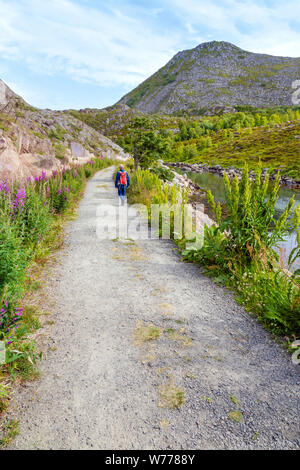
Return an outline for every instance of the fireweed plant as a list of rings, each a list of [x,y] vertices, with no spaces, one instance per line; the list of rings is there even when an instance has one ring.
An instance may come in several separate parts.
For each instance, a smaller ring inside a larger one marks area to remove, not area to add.
[[[0,341],[5,341],[7,350],[7,363],[4,367],[9,367],[13,375],[17,371],[19,362],[26,361],[33,363],[36,359],[34,345],[26,340],[26,335],[30,332],[24,325],[24,307],[21,300],[24,293],[26,274],[27,270],[43,246],[57,220],[74,207],[79,198],[87,179],[97,171],[112,164],[110,160],[97,158],[81,166],[74,166],[68,169],[54,170],[50,176],[43,171],[40,175],[33,178],[28,178],[26,182],[21,184],[5,180],[0,182]]]

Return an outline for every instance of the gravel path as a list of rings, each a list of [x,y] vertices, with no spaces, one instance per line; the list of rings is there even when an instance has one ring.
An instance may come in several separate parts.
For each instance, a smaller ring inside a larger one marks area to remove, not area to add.
[[[159,240],[132,242],[128,241],[99,240],[96,235],[96,208],[107,203],[119,204],[112,181],[113,167],[98,173],[88,184],[85,196],[79,207],[79,217],[69,225],[65,250],[61,254],[61,263],[56,266],[51,283],[56,304],[48,351],[42,365],[42,378],[24,388],[16,399],[10,415],[20,421],[21,432],[12,445],[12,449],[298,449],[300,443],[299,420],[299,367],[292,364],[289,356],[247,313],[236,304],[232,296],[203,275],[197,266],[181,262],[172,242]],[[158,338],[143,343],[141,334],[151,322]],[[166,406],[184,401],[178,409],[171,409]]]

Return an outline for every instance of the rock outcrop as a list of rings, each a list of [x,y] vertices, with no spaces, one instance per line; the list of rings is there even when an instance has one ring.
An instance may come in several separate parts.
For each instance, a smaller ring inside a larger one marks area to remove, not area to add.
[[[0,79],[0,178],[21,179],[38,175],[43,171],[50,172],[55,169],[68,166],[72,164],[79,164],[87,162],[93,157],[126,158],[123,149],[109,139],[67,112],[35,109],[18,96]]]

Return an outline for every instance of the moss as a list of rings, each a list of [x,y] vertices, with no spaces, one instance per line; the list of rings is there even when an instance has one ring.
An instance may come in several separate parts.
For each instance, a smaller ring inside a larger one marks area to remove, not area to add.
[[[257,84],[259,79],[264,79],[276,76],[280,72],[289,67],[294,66],[294,63],[286,62],[282,64],[268,64],[251,67],[247,66],[240,68],[245,73],[242,75],[234,78],[229,82],[229,86],[247,86]],[[270,85],[276,85],[271,82],[266,82]]]
[[[218,76],[225,78],[230,78],[231,76],[231,75],[222,71],[219,71],[218,74]]]
[[[221,88],[216,88],[214,89],[215,95],[216,96],[218,96],[216,97],[226,95],[231,96],[233,94],[232,91],[227,88],[223,88],[225,87]]]

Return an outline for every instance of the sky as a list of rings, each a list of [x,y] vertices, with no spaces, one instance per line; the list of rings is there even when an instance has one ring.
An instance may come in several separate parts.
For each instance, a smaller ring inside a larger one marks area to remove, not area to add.
[[[32,105],[42,108],[61,109],[93,107],[100,108],[111,105],[168,62],[178,51],[192,48],[203,42],[212,41],[228,41],[247,51],[300,58],[300,0],[294,0],[97,0],[0,0],[0,78]]]

